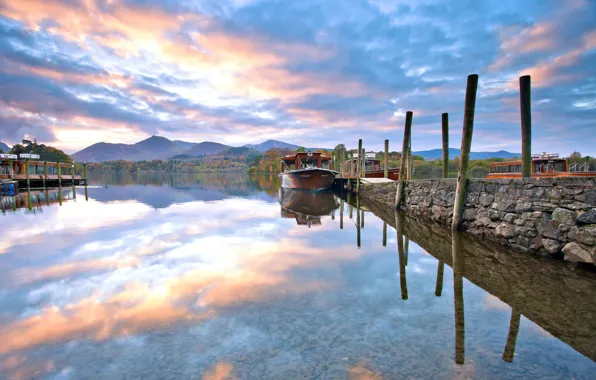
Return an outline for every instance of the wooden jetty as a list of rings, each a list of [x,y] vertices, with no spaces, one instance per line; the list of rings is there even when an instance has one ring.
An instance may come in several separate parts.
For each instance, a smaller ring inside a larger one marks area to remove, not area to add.
[[[70,163],[39,161],[40,156],[33,154],[20,154],[19,156],[12,154],[0,154],[0,182],[5,183],[17,183],[19,189],[37,188],[69,186],[83,185],[87,183],[86,179],[86,175],[83,177],[75,173],[74,164]]]

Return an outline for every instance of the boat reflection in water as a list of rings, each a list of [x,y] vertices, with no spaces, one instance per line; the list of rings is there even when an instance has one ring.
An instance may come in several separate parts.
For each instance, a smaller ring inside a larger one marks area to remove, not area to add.
[[[321,225],[321,216],[332,215],[339,206],[332,191],[310,192],[284,188],[280,188],[278,195],[278,199],[281,206],[281,216],[284,218],[295,218],[298,225],[306,225],[310,228],[313,225]]]

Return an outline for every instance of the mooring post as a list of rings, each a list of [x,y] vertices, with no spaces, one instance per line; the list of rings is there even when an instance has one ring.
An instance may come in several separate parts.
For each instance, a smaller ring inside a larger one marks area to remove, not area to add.
[[[87,164],[85,161],[83,164],[83,173],[85,184],[86,186],[87,184]]]
[[[362,146],[362,139],[359,139],[358,146],[358,165],[359,163],[361,158]],[[356,179],[357,183],[356,185],[357,189],[358,194],[359,193],[360,185],[360,178],[361,174],[360,167],[358,167],[358,174]]]
[[[385,222],[384,221],[383,226],[382,244],[385,248],[387,245],[387,223]]]
[[[410,142],[411,130],[412,119],[413,115],[412,111],[407,111],[406,116],[404,132],[404,137],[402,145],[402,155],[400,160],[400,164],[399,179],[396,193],[395,208],[399,209],[401,205],[404,183],[403,185],[406,169],[406,156]]]
[[[361,178],[365,178],[366,176],[366,151],[364,147],[362,150],[362,154],[361,165],[362,173]]]
[[[48,162],[44,161],[43,176],[42,178],[43,188],[46,188],[47,172],[47,163]]]
[[[449,130],[448,113],[443,113],[442,116],[442,166],[443,164],[442,171],[442,178],[448,178],[449,169],[448,164],[449,166]]]
[[[342,198],[340,201],[340,229],[343,229],[343,223],[344,205],[344,201]]]
[[[452,237],[452,248],[454,299],[455,329],[455,360],[456,364],[463,364],[465,360],[465,320],[464,309],[463,286],[464,262],[464,252],[462,248],[461,237],[461,233],[454,229]]]
[[[404,239],[404,249],[405,259],[405,263],[406,267],[408,265],[409,249],[409,238],[405,236]]]
[[[340,155],[339,162],[339,168],[340,178],[342,178],[343,180],[344,175],[344,171],[345,153],[345,149],[343,148],[341,148],[339,152],[339,157]]]
[[[504,352],[502,357],[505,362],[512,362],[514,357],[516,342],[517,337],[519,329],[521,314],[512,306],[509,331]]]
[[[75,184],[75,167],[73,163],[71,166],[72,174],[71,172],[71,177],[72,185],[74,188]]]
[[[45,193],[46,205],[49,206],[50,204],[49,197],[49,193],[48,188],[45,189]]]
[[[62,187],[60,186],[58,190],[58,195],[59,205],[62,206],[63,195],[62,194]]]
[[[384,178],[388,178],[388,159],[389,145],[389,141],[387,138],[384,143]]]
[[[61,166],[60,162],[57,162],[57,169],[58,183],[60,189],[62,187],[61,170]]]
[[[435,296],[440,297],[441,297],[442,293],[443,284],[444,270],[444,264],[442,260],[439,260],[438,262],[437,275],[435,291]]]
[[[460,165],[457,182],[452,223],[452,229],[455,230],[462,228],[462,219],[465,203],[467,180],[467,172],[472,139],[474,118],[476,96],[478,81],[478,74],[473,74],[468,76],[467,82],[464,114],[462,140],[460,154]]]
[[[360,213],[360,208],[359,193],[357,194],[356,205],[356,210],[357,220],[356,224],[357,234],[357,247],[360,248],[361,246],[361,240]]]
[[[29,191],[30,187],[30,162],[28,158],[26,161],[26,176],[27,188]]]
[[[27,207],[30,212],[32,209],[32,205],[30,189],[28,187],[26,196],[27,198]]]
[[[361,228],[364,228],[365,223],[364,221],[364,217],[365,213],[363,209],[361,211]]]
[[[520,92],[521,130],[522,130],[522,178],[531,178],[531,167],[532,163],[531,152],[531,79],[530,75],[526,75],[519,78]]]
[[[398,209],[395,213],[395,220],[397,236],[397,240],[398,256],[400,271],[400,285],[402,300],[408,300],[408,295],[407,284],[405,262],[405,257],[403,241],[403,215]]]

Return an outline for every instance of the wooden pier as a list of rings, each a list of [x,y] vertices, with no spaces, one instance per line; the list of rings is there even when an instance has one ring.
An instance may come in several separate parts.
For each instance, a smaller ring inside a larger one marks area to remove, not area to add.
[[[86,172],[86,164],[84,164],[84,176],[76,175],[74,164],[70,163],[39,161],[39,156],[32,154],[22,154],[18,157],[12,154],[0,154],[0,183],[6,184],[10,183],[17,184],[17,188],[21,190],[35,188],[46,188],[68,186],[87,185]]]

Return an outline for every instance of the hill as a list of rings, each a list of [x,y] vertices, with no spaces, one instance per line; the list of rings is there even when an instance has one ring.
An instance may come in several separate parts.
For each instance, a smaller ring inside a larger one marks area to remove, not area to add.
[[[155,159],[166,159],[181,152],[185,149],[178,144],[166,138],[158,136],[153,136],[149,138],[134,144],[117,144],[101,142],[92,145],[72,155],[73,160],[80,162],[100,162],[118,160],[124,160],[135,161]]]
[[[276,140],[268,140],[264,142],[259,144],[247,144],[242,147],[250,148],[256,150],[262,153],[274,148],[283,149],[282,148],[295,150],[300,147],[300,146]]]
[[[233,147],[215,142],[202,142],[192,146],[191,148],[183,151],[179,154],[192,157],[196,157],[213,155],[221,153],[226,150]]]
[[[6,144],[2,142],[0,142],[0,150],[4,151],[4,153],[8,153],[8,152],[10,149],[10,147]]]
[[[501,151],[491,152],[470,152],[470,159],[475,160],[491,158],[502,158],[506,159],[518,157],[521,157],[521,153],[513,153],[502,150]],[[417,151],[411,153],[414,155],[422,156],[425,160],[430,161],[442,158],[442,149],[431,149],[433,150]],[[449,148],[449,159],[453,159],[460,155],[460,149],[453,148]]]

